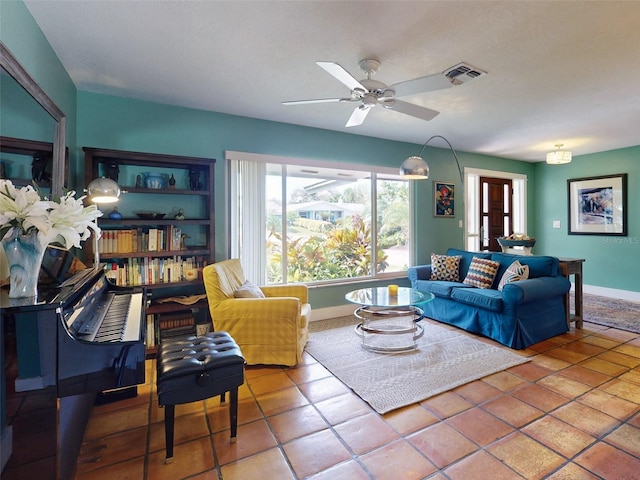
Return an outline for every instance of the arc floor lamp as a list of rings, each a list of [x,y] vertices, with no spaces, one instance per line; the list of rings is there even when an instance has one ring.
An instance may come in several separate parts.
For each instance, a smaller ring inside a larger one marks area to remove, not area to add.
[[[461,181],[464,181],[462,169],[457,155],[451,143],[444,137],[440,135],[433,135],[425,142],[418,156],[410,156],[403,161],[400,167],[400,175],[407,179],[418,180],[427,179],[429,176],[429,167],[427,162],[422,157],[423,154],[426,147],[432,140],[437,138],[443,140],[449,147],[453,155],[457,165]]]

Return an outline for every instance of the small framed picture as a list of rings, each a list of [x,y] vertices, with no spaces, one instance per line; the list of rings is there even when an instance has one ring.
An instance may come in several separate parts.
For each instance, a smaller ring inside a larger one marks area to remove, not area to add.
[[[626,207],[627,199],[626,195],[627,173],[604,176],[572,179],[568,179],[568,235],[590,235],[627,236],[627,214]]]
[[[455,184],[451,182],[434,181],[434,217],[447,217],[451,218],[455,217]]]

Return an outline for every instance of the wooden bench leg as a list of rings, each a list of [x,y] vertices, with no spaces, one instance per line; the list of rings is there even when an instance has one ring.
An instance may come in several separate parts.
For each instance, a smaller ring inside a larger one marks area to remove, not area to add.
[[[165,416],[164,420],[165,428],[166,456],[165,463],[172,463],[173,461],[174,433],[175,405],[165,405]]]
[[[238,389],[237,387],[230,390],[230,402],[229,406],[230,426],[231,435],[230,442],[233,443],[236,441],[237,433],[238,407]]]

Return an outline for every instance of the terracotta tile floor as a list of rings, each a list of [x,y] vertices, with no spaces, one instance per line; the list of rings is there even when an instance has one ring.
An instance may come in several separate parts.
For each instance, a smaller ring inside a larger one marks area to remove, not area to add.
[[[586,323],[586,327],[546,341],[519,352],[531,361],[385,415],[379,415],[306,353],[302,364],[294,368],[248,367],[240,393],[238,442],[229,443],[228,412],[218,398],[176,407],[175,461],[164,465],[163,410],[157,406],[153,359],[147,362],[147,384],[139,388],[139,397],[93,408],[74,479],[219,479],[230,480],[275,479],[351,480],[366,479],[393,480],[404,479],[469,480],[480,479],[640,479],[640,335]],[[46,479],[52,468],[51,445],[39,441],[37,431],[52,428],[44,409],[52,400],[50,393],[10,394],[8,405],[9,422],[14,424],[14,454],[1,478],[8,480],[26,478]],[[31,419],[21,421],[20,410]]]

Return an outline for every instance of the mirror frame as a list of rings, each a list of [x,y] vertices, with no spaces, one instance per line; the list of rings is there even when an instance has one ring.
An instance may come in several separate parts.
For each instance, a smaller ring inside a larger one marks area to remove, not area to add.
[[[53,162],[52,167],[51,190],[53,196],[60,196],[64,193],[65,167],[66,116],[17,60],[3,42],[0,41],[0,66],[55,120],[55,130],[53,144]]]

